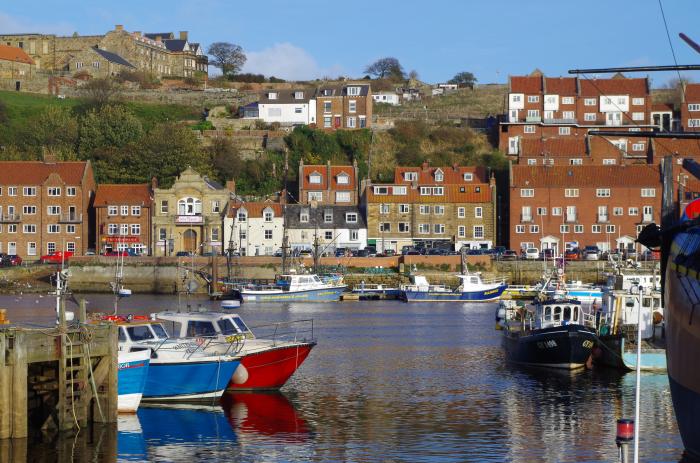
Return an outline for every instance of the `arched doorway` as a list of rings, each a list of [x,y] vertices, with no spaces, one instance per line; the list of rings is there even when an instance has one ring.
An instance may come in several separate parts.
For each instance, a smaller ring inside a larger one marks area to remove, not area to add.
[[[559,254],[559,239],[553,236],[549,235],[540,239],[541,249],[552,249],[555,256]]]
[[[188,251],[194,253],[197,248],[197,233],[191,229],[187,229],[183,234],[183,250]]]

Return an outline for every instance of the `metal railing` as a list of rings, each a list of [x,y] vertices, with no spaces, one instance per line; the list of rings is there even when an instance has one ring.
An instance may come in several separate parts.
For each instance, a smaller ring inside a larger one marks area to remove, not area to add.
[[[81,213],[67,213],[65,214],[61,214],[59,217],[59,222],[62,223],[82,223],[83,219],[83,214]]]
[[[17,214],[3,214],[5,215],[0,215],[0,223],[16,223],[21,221],[21,215]]]
[[[600,223],[605,223],[609,222],[609,218],[608,214],[598,214],[597,217],[597,222]]]
[[[302,319],[286,322],[279,322],[270,324],[266,324],[254,326],[249,326],[249,328],[255,335],[256,339],[266,340],[270,340],[274,346],[282,342],[310,342],[315,341],[314,328],[314,319]]]

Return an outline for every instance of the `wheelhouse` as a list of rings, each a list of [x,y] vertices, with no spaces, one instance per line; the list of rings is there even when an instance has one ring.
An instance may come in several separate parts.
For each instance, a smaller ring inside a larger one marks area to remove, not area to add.
[[[570,324],[574,324],[585,325],[586,319],[585,314],[579,301],[571,299],[564,299],[560,300],[550,300],[544,301],[536,306],[535,316],[536,328],[540,329],[552,327],[563,326]]]
[[[200,313],[188,313],[164,312],[157,314],[158,318],[167,322],[172,332],[176,334],[181,338],[204,338],[209,337],[241,335],[248,339],[253,339],[254,335],[245,323],[238,315],[234,314]]]

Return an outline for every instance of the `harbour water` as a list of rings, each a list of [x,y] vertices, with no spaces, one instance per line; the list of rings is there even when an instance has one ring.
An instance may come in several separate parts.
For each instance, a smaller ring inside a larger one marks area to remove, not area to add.
[[[494,330],[494,304],[407,304],[395,300],[328,304],[245,304],[237,311],[250,326],[313,317],[318,346],[279,394],[228,394],[220,404],[189,406],[142,407],[136,416],[122,416],[117,427],[93,431],[84,444],[71,448],[72,455],[102,461],[193,462],[197,461],[304,462],[308,461],[401,462],[537,462],[616,462],[615,419],[634,416],[634,375],[605,370],[583,371],[576,373],[518,368],[505,363],[500,344],[500,333]],[[682,445],[677,432],[666,375],[642,375],[640,461],[675,462],[682,458]],[[12,322],[51,324],[54,300],[45,296],[0,296],[0,307],[7,308]],[[187,306],[186,298],[138,295],[120,302],[121,313],[141,314]],[[28,456],[35,461],[70,461],[55,453],[66,445],[65,441],[27,447]],[[88,310],[109,312],[113,303],[109,295],[87,295]],[[190,299],[191,307],[217,307],[217,303],[202,299]]]

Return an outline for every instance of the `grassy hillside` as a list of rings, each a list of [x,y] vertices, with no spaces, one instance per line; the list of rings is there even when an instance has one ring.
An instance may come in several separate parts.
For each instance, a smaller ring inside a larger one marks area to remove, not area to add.
[[[28,121],[35,117],[50,106],[80,111],[85,107],[86,101],[82,99],[69,98],[65,99],[59,99],[53,96],[5,91],[0,91],[0,104],[4,104],[6,120],[0,124],[0,139],[8,139],[5,135],[19,127],[26,125]],[[200,116],[197,108],[181,105],[128,102],[124,104],[135,116],[139,118],[144,126],[148,128],[159,122],[169,122],[185,120],[195,120]]]

